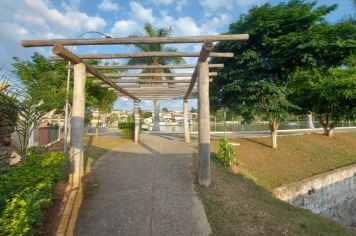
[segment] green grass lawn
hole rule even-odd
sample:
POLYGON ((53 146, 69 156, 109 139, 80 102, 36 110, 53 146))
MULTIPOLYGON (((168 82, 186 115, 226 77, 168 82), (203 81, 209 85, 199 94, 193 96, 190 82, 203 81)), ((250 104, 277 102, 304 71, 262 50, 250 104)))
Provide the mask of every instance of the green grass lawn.
POLYGON ((204 205, 205 211, 212 229, 213 235, 308 235, 356 235, 356 231, 353 231, 345 226, 341 225, 323 217, 314 214, 307 210, 297 208, 272 197, 271 193, 256 184, 248 178, 240 174, 235 174, 229 169, 221 167, 216 161, 211 161, 212 181, 211 186, 207 188, 196 184, 196 190, 204 205))
MULTIPOLYGON (((275 150, 269 147, 270 142, 270 138, 242 138, 230 139, 230 141, 240 143, 240 146, 236 146, 240 172, 249 177, 257 184, 271 191, 275 188, 280 186, 340 167, 351 164, 356 163, 356 132, 348 132, 346 133, 336 133, 334 138, 329 138, 319 134, 309 134, 292 136, 278 137, 278 149, 275 150)), ((218 141, 212 141, 212 153, 217 151, 218 141)))
MULTIPOLYGON (((322 135, 314 134, 282 137, 278 137, 278 149, 274 150, 269 147, 270 138, 236 138, 229 141, 240 143, 236 148, 239 164, 232 169, 222 167, 214 157, 217 150, 218 140, 212 141, 212 158, 211 165, 212 181, 211 186, 207 188, 196 184, 196 190, 202 201, 210 224, 212 228, 213 235, 356 235, 356 231, 304 209, 298 208, 274 198, 271 193, 274 188, 317 174, 356 162, 356 132, 336 133, 335 137, 331 139, 322 135)), ((196 166, 196 157, 194 162, 196 166)))

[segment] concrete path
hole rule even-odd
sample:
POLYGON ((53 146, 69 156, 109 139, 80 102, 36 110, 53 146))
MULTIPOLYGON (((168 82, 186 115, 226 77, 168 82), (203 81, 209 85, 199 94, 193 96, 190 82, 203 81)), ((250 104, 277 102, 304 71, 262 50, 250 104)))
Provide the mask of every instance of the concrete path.
POLYGON ((141 144, 130 143, 117 147, 102 157, 95 165, 94 172, 98 186, 93 190, 86 192, 79 214, 74 235, 157 235, 210 235, 210 226, 205 215, 203 206, 193 189, 194 176, 190 172, 192 147, 173 137, 144 134, 141 144))

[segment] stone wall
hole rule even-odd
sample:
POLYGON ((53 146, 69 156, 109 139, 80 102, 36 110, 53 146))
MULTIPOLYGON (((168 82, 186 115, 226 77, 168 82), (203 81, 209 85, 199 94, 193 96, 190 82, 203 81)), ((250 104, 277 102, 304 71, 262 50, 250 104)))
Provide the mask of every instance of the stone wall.
MULTIPOLYGON (((356 198, 356 164, 351 165, 320 174, 306 179, 283 186, 278 188, 273 191, 276 197, 293 205, 310 210, 315 213, 324 215, 335 219, 335 212, 352 202, 354 202, 356 198)), ((337 219, 346 224, 353 226, 356 222, 350 221, 350 217, 356 220, 356 211, 352 214, 344 214, 344 219, 337 219)))
POLYGON ((14 127, 12 122, 8 120, 4 117, 0 117, 0 171, 8 167, 11 159, 11 147, 10 149, 11 141, 11 135, 14 131, 14 127))

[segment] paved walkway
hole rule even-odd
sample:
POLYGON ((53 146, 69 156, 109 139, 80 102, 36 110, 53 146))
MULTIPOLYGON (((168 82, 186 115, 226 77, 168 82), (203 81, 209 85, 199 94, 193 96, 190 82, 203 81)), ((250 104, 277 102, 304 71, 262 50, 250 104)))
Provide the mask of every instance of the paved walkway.
POLYGON ((203 206, 193 189, 194 176, 190 172, 192 147, 174 137, 144 134, 142 138, 142 144, 131 143, 120 146, 103 156, 95 165, 94 172, 98 185, 96 189, 85 193, 76 226, 75 235, 166 235, 208 235, 210 231, 210 226, 205 215, 203 206))

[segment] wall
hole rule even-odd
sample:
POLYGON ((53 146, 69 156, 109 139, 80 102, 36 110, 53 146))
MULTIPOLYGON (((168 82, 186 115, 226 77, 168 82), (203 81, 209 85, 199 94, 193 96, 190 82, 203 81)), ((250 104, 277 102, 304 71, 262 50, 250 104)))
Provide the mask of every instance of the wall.
POLYGON ((350 203, 355 202, 356 196, 356 164, 347 166, 327 172, 296 182, 277 188, 273 192, 276 197, 293 205, 310 210, 315 213, 324 215, 334 219, 337 218, 336 220, 352 226, 356 226, 356 211, 347 212, 342 210, 346 206, 350 205, 350 203), (339 213, 337 217, 335 213, 339 213))

